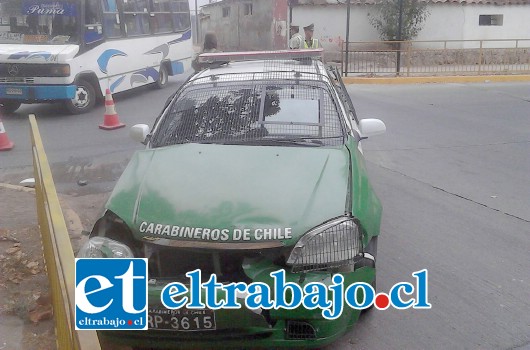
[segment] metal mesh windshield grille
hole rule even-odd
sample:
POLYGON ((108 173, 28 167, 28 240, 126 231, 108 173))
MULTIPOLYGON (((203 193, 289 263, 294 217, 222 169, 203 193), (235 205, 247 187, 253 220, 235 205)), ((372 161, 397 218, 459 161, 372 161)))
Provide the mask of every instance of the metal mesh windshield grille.
POLYGON ((344 130, 335 103, 330 94, 327 85, 318 81, 279 81, 275 79, 261 81, 241 80, 199 84, 195 82, 183 90, 171 106, 158 127, 152 141, 153 148, 186 143, 209 143, 232 144, 319 146, 326 145, 341 145, 344 141, 344 130))

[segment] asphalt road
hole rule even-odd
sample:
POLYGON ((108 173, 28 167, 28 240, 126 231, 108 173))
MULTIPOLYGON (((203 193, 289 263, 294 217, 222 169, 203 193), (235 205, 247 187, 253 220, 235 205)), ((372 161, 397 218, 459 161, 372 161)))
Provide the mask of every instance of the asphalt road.
POLYGON ((349 90, 361 118, 375 117, 384 120, 387 126, 387 134, 363 142, 372 182, 383 203, 384 209, 381 235, 378 250, 378 290, 388 291, 393 283, 402 281, 414 282, 411 272, 426 268, 429 272, 429 300, 432 304, 432 310, 382 311, 372 310, 343 340, 328 348, 389 349, 530 349, 530 84, 449 84, 443 85, 371 86, 350 86, 349 90))
MULTIPOLYGON (((447 84, 389 86, 353 85, 348 87, 360 118, 380 118, 387 124, 387 134, 362 141, 372 183, 384 206, 383 220, 378 253, 378 290, 387 292, 394 283, 404 281, 415 283, 411 273, 423 269, 429 270, 429 300, 432 310, 373 310, 362 316, 360 322, 344 337, 327 349, 530 349, 530 83, 507 83, 502 84, 447 84)), ((103 120, 103 106, 84 116, 61 115, 54 106, 27 106, 15 115, 4 117, 4 124, 16 148, 9 152, 0 153, 0 181, 12 182, 26 173, 31 163, 28 125, 25 114, 36 113, 46 149, 60 191, 79 191, 76 181, 81 178, 88 178, 88 185, 83 187, 84 193, 103 192, 110 190, 133 151, 142 147, 128 138, 128 130, 102 131, 97 126, 103 120)), ((165 100, 178 85, 177 80, 166 90, 145 89, 114 98, 121 120, 130 126, 141 122, 152 124, 165 100)))
POLYGON ((31 113, 35 114, 43 142, 54 177, 60 191, 71 193, 79 191, 76 180, 88 180, 91 186, 85 189, 81 193, 110 191, 135 150, 142 149, 143 145, 129 138, 129 130, 132 125, 142 123, 152 126, 169 96, 179 88, 185 78, 170 77, 169 84, 165 89, 159 90, 150 85, 116 95, 113 98, 121 122, 126 124, 125 128, 110 131, 98 129, 103 122, 106 107, 102 103, 89 113, 81 115, 68 115, 60 104, 45 104, 23 105, 14 114, 3 117, 4 125, 10 139, 16 144, 10 152, 0 152, 0 182, 15 183, 32 174, 30 128, 27 115, 31 113))

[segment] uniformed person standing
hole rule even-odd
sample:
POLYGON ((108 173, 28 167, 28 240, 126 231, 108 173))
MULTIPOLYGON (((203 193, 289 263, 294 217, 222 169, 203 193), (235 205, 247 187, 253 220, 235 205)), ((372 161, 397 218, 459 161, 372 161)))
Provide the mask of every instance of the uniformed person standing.
POLYGON ((290 28, 290 36, 289 45, 290 49, 302 49, 304 40, 303 36, 299 33, 299 26, 291 25, 290 28))
POLYGON ((305 33, 305 39, 303 43, 303 48, 306 49, 313 49, 320 48, 320 45, 318 39, 314 38, 313 39, 314 28, 314 24, 311 24, 303 28, 305 33))

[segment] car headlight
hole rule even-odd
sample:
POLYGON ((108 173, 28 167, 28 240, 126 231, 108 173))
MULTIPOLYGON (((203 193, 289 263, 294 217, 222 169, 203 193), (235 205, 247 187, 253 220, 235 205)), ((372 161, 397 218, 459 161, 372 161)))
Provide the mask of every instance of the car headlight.
POLYGON ((55 65, 50 65, 49 70, 49 75, 53 77, 66 77, 70 76, 70 66, 67 64, 53 64, 55 65))
POLYGON ((134 255, 131 249, 126 245, 120 242, 110 239, 111 238, 97 236, 92 238, 86 243, 83 246, 79 251, 77 255, 78 258, 134 258, 134 255))
POLYGON ((300 238, 293 249, 288 259, 287 264, 292 266, 292 272, 304 272, 324 269, 335 268, 347 265, 352 265, 354 258, 362 253, 362 248, 361 235, 358 227, 352 218, 346 217, 341 217, 325 223, 313 229, 300 238))

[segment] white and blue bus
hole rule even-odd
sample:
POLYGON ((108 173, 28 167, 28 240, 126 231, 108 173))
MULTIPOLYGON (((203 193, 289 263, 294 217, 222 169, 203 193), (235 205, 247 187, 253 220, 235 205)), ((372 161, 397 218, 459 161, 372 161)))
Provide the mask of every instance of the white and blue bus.
POLYGON ((161 88, 167 84, 169 76, 183 73, 191 65, 192 49, 190 14, 188 0, 0 0, 0 110, 5 113, 12 113, 24 103, 62 102, 70 113, 78 114, 86 112, 93 108, 97 100, 102 99, 107 88, 113 93, 152 83, 161 88))

